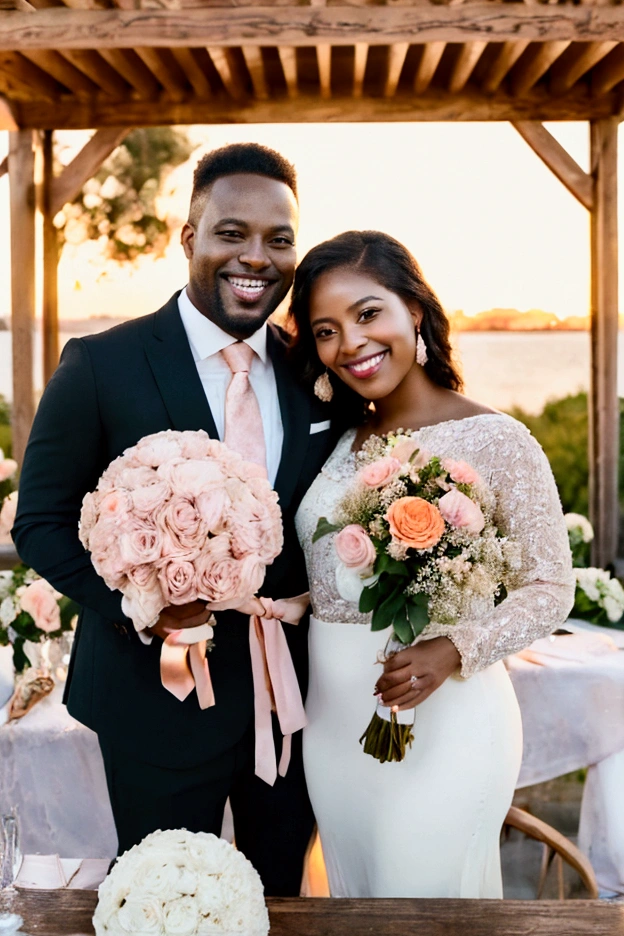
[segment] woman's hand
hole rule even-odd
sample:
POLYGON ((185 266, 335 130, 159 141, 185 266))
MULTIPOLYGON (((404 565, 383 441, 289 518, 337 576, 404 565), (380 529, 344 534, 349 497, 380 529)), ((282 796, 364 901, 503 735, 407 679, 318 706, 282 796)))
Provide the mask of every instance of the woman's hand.
POLYGON ((453 643, 447 637, 439 637, 428 640, 424 640, 391 656, 384 665, 384 673, 377 681, 375 692, 381 694, 380 703, 389 706, 397 706, 401 710, 412 708, 424 701, 460 666, 461 658, 453 643))

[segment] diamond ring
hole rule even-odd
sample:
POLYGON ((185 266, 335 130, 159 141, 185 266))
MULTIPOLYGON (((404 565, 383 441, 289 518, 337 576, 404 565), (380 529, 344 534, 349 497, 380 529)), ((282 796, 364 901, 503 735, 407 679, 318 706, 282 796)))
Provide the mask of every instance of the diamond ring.
POLYGON ((416 686, 418 682, 418 677, 414 675, 411 675, 410 680, 410 684, 412 689, 416 688, 416 686))

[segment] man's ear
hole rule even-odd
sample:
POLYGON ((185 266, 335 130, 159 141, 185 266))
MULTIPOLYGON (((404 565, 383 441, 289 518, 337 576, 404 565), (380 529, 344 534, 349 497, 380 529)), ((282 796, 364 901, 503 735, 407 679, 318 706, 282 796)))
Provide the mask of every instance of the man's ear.
POLYGON ((194 252, 194 244, 195 230, 193 226, 187 221, 184 225, 181 232, 181 241, 185 255, 188 260, 192 259, 194 252))

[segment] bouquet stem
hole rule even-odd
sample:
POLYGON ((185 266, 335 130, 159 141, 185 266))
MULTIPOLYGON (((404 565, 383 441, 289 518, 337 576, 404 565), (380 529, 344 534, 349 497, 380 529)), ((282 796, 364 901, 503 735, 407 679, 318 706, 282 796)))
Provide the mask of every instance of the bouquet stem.
POLYGON ((392 761, 398 762, 403 760, 406 754, 407 747, 411 747, 414 738, 413 731, 414 710, 398 713, 390 710, 388 716, 384 715, 389 709, 385 709, 383 716, 375 712, 366 730, 359 740, 363 747, 364 753, 369 754, 381 762, 392 761), (398 716, 407 716, 409 720, 405 722, 398 716))

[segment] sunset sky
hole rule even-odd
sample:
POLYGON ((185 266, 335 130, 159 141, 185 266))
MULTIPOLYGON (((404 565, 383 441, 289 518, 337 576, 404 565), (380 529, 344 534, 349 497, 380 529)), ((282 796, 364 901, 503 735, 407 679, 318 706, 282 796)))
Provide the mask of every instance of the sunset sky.
MULTIPOLYGON (((509 124, 385 124, 221 126, 190 128, 193 139, 201 144, 188 162, 169 177, 168 211, 182 220, 187 209, 193 165, 205 150, 234 141, 253 140, 276 148, 293 161, 298 169, 302 220, 298 244, 299 256, 319 241, 349 228, 377 228, 396 236, 412 250, 447 310, 463 309, 468 315, 494 307, 540 308, 562 317, 587 315, 589 291, 589 214, 559 183, 509 124)), ((105 314, 130 316, 151 312, 186 282, 186 265, 176 231, 164 260, 145 259, 136 267, 104 266, 89 245, 66 251, 60 268, 60 316, 66 318, 105 314)), ((8 185, 6 176, 0 184, 0 318, 10 312, 8 185)), ((588 125, 569 123, 547 125, 584 168, 588 162, 588 125)), ((86 138, 85 133, 63 133, 61 140, 80 149, 86 138)), ((0 160, 5 154, 9 135, 0 132, 0 160)), ((621 247, 624 251, 624 226, 621 219, 621 247)))

